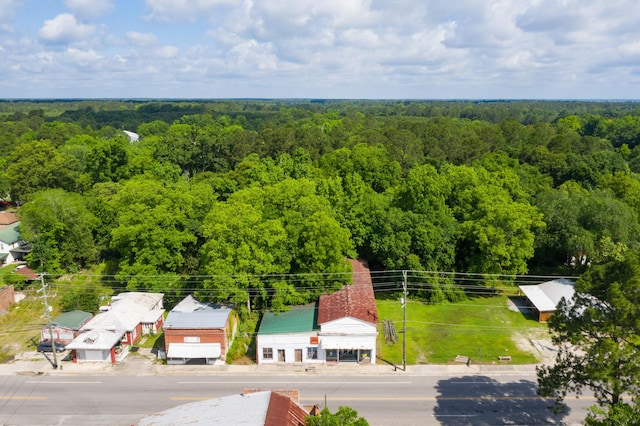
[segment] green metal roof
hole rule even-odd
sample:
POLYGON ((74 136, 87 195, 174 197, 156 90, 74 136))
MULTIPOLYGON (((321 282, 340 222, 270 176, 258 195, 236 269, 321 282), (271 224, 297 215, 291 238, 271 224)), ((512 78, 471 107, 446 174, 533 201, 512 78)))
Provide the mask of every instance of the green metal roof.
POLYGON ((52 322, 52 324, 64 328, 73 330, 77 329, 93 316, 92 314, 84 311, 75 310, 68 312, 64 313, 55 318, 52 322))
POLYGON ((266 312, 263 317, 258 333, 259 335, 274 334, 280 334, 306 332, 310 332, 315 330, 319 330, 317 323, 317 306, 315 303, 307 305, 291 307, 289 311, 277 313, 270 312, 266 312))
POLYGON ((11 225, 5 228, 0 229, 0 240, 6 244, 12 244, 20 241, 19 222, 11 225))

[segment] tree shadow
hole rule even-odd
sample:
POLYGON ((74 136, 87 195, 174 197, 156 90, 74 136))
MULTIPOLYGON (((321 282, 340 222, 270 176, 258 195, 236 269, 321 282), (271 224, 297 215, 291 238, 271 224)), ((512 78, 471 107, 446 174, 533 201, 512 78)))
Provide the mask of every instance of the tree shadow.
POLYGON ((508 298, 513 308, 520 312, 526 320, 538 322, 538 318, 534 315, 534 307, 529 303, 527 298, 523 296, 509 296, 508 298))
POLYGON ((441 425, 452 426, 509 424, 532 425, 555 424, 562 424, 562 419, 569 414, 570 409, 566 407, 565 411, 557 414, 550 409, 555 401, 540 397, 537 393, 537 383, 523 379, 516 382, 503 383, 485 376, 466 376, 440 380, 435 389, 440 393, 436 398, 437 404, 434 408, 434 416, 441 425))

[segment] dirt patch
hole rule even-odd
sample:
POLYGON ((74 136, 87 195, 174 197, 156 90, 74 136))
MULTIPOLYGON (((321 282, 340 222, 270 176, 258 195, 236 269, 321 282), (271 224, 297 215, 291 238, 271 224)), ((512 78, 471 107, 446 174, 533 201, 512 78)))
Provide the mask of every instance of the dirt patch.
POLYGON ((548 332, 533 330, 530 334, 514 333, 512 336, 513 341, 520 350, 533 354, 540 363, 550 363, 555 357, 557 349, 553 344, 550 336, 548 332))

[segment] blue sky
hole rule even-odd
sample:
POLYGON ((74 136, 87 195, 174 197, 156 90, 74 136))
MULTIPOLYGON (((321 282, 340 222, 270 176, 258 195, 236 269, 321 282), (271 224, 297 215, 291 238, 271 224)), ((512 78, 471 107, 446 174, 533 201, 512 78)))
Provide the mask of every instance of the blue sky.
POLYGON ((291 98, 448 99, 640 99, 640 10, 635 0, 201 0, 0 0, 0 98, 291 98))

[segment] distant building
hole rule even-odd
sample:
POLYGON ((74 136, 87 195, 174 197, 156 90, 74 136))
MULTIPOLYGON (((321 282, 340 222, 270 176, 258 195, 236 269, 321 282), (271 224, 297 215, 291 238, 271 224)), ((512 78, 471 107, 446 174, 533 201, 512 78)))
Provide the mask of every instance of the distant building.
POLYGON ((19 261, 24 260, 24 256, 29 253, 32 249, 30 245, 21 240, 19 228, 20 222, 15 222, 7 226, 0 228, 0 264, 10 264, 19 261))
POLYGON ((535 285, 523 285, 518 287, 526 297, 530 306, 533 308, 533 314, 537 317, 539 322, 546 322, 555 312, 562 298, 570 302, 575 294, 574 282, 562 278, 535 285))
POLYGON ((128 138, 130 142, 137 142, 140 138, 140 136, 136 133, 130 131, 124 130, 123 131, 123 132, 128 138))

